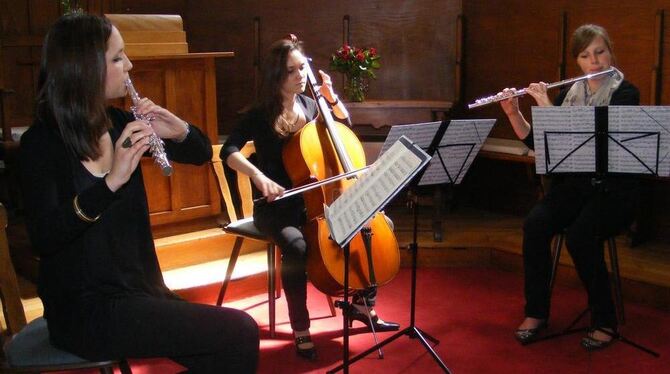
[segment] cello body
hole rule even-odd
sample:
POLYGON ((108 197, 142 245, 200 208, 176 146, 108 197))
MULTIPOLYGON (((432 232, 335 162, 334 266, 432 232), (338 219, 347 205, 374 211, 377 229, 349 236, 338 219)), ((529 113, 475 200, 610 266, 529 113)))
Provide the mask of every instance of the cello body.
MULTIPOLYGON (((333 121, 327 126, 314 121, 309 123, 288 140, 283 149, 283 162, 295 187, 333 176, 340 175, 348 171, 341 161, 337 147, 338 143, 344 145, 348 167, 359 168, 366 166, 365 156, 362 145, 354 133, 345 125, 333 121), (338 139, 334 142, 332 133, 338 139)), ((323 214, 323 204, 329 205, 347 188, 355 183, 355 179, 344 179, 304 193, 303 197, 307 211, 307 222, 303 231, 308 248, 307 270, 309 278, 317 289, 329 295, 338 295, 342 293, 344 281, 344 254, 342 249, 330 236, 329 230, 323 214)), ((399 248, 390 223, 382 213, 376 213, 367 225, 371 230, 371 249, 369 255, 360 232, 349 242, 349 288, 360 290, 375 285, 382 285, 390 281, 397 274, 400 264, 399 248)))

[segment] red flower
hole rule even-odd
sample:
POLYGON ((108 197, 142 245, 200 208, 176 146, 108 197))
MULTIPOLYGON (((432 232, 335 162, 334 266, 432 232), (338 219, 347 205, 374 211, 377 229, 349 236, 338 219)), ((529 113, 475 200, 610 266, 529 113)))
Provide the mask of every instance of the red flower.
POLYGON ((377 53, 376 48, 372 47, 369 50, 369 56, 372 57, 376 56, 377 53))
POLYGON ((361 62, 364 62, 365 58, 365 56, 363 52, 359 50, 359 51, 356 55, 356 59, 361 62))

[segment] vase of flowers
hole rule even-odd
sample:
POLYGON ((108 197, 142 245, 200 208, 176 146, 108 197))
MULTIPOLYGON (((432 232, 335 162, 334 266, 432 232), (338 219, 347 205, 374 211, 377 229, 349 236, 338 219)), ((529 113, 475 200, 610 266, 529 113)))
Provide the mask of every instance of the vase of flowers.
POLYGON ((351 101, 362 102, 365 98, 366 93, 369 86, 369 78, 376 78, 374 71, 380 67, 379 56, 375 48, 370 47, 358 48, 345 44, 334 53, 331 57, 330 68, 341 73, 345 73, 346 81, 344 91, 347 98, 351 101))

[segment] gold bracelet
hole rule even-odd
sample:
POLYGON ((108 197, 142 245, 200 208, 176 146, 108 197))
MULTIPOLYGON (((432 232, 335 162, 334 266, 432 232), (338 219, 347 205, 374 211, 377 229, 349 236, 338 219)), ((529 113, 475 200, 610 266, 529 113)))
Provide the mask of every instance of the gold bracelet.
POLYGON ((94 218, 92 218, 88 216, 83 212, 78 203, 78 195, 75 195, 74 199, 73 200, 73 205, 76 215, 82 220, 86 222, 91 223, 95 222, 99 219, 101 215, 100 214, 94 218))

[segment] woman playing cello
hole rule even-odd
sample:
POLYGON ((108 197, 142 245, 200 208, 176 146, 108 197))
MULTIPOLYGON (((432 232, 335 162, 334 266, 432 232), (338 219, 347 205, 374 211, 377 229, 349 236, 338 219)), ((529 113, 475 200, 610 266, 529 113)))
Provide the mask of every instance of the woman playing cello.
MULTIPOLYGON (((301 44, 295 37, 290 38, 279 40, 273 44, 263 66, 261 89, 258 101, 234 129, 221 150, 221 159, 226 161, 227 165, 250 176, 257 189, 270 202, 281 196, 287 188, 293 186, 282 160, 282 147, 292 135, 318 116, 317 102, 303 94, 307 85, 306 59, 303 54, 301 44), (253 140, 257 151, 258 165, 251 164, 239 151, 248 140, 253 140)), ((254 211, 254 221, 259 230, 270 236, 282 251, 281 277, 287 300, 291 327, 294 333, 297 354, 311 360, 316 359, 316 351, 309 332, 310 324, 309 313, 306 306, 306 268, 307 246, 302 229, 306 219, 304 202, 300 194, 271 203, 257 206, 254 211)), ((375 287, 355 295, 348 319, 361 321, 370 327, 371 322, 375 331, 398 330, 399 324, 382 321, 372 309, 376 292, 375 287), (366 313, 368 306, 372 323, 366 313)), ((324 98, 329 102, 336 117, 346 119, 342 105, 333 91, 330 76, 319 70, 323 82, 320 91, 324 98)))

